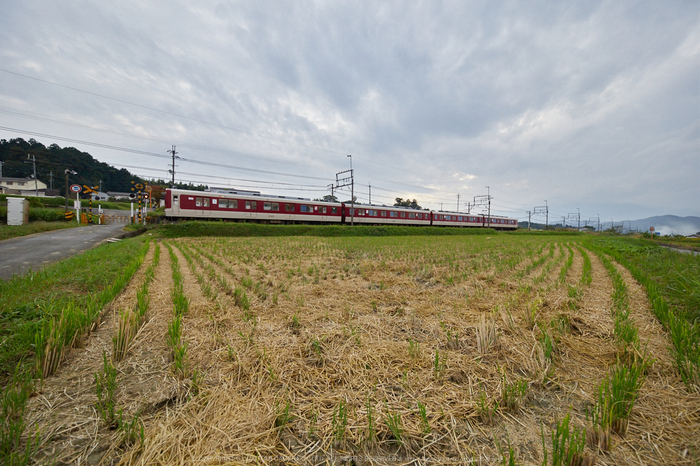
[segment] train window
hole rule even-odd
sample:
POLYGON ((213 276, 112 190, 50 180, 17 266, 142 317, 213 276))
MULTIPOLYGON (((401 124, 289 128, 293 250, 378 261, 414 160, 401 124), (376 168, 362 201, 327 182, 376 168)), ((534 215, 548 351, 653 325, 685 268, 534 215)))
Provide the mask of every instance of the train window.
POLYGON ((387 211, 381 211, 381 215, 382 217, 386 217, 387 215, 387 211))
POLYGON ((307 206, 305 205, 300 205, 300 211, 303 212, 307 212, 307 206))
POLYGON ((209 207, 210 205, 210 199, 208 198, 203 198, 203 207, 209 207))
POLYGON ((245 208, 248 210, 257 210, 257 201, 246 201, 245 204, 245 208))
POLYGON ((217 199, 212 199, 212 205, 216 205, 217 203, 217 199))
POLYGON ((406 218, 406 214, 405 212, 401 212, 401 218, 406 218))
POLYGON ((337 214, 337 207, 332 207, 331 209, 331 213, 333 214, 337 214))
POLYGON ((314 211, 318 211, 318 206, 314 206, 313 209, 314 211))
POLYGON ((414 212, 410 212, 409 214, 409 218, 416 218, 416 214, 414 212))
POLYGON ((398 212, 392 211, 390 213, 390 217, 398 217, 398 212))
POLYGON ((174 204, 178 204, 179 202, 179 196, 177 195, 176 194, 173 198, 173 202, 174 204))
POLYGON ((294 204, 285 204, 285 211, 288 212, 294 212, 294 204))
POLYGON ((327 213, 327 207, 322 207, 322 213, 325 214, 327 213))
POLYGON ((238 207, 238 205, 237 200, 229 200, 229 208, 232 208, 237 209, 238 207))
POLYGON ((265 211, 279 211, 279 204, 277 203, 265 202, 263 207, 265 211))
POLYGON ((218 202, 219 208, 228 208, 228 200, 226 199, 219 199, 218 202))
POLYGON ((314 206, 309 205, 308 208, 307 206, 309 212, 314 212, 312 211, 317 210, 317 206, 315 209, 314 206))
POLYGON ((202 198, 200 197, 196 197, 195 202, 195 206, 197 207, 201 207, 202 205, 202 198))

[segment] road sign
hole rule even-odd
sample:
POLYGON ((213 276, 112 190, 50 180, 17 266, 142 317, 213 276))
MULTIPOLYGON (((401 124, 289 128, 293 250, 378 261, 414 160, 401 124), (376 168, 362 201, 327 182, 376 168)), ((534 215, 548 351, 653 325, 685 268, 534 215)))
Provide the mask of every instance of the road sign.
POLYGON ((70 190, 75 193, 77 193, 81 192, 82 189, 80 185, 74 184, 70 186, 70 190))

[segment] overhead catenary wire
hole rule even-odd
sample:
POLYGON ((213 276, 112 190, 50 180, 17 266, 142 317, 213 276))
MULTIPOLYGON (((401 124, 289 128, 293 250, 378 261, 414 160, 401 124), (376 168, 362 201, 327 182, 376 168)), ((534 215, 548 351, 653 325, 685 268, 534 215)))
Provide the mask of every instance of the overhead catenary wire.
MULTIPOLYGON (((117 131, 95 126, 62 120, 39 113, 16 109, 10 107, 0 106, 0 113, 27 118, 38 121, 44 121, 61 125, 86 129, 92 131, 104 134, 110 134, 128 137, 132 139, 137 139, 157 142, 167 144, 173 143, 172 139, 167 139, 157 138, 131 132, 117 131)), ((254 154, 217 147, 198 144, 189 143, 185 141, 177 141, 176 146, 193 149, 199 151, 210 152, 249 158, 253 159, 257 162, 266 161, 273 163, 281 163, 303 167, 308 167, 307 164, 298 162, 291 160, 281 160, 278 158, 273 158, 258 154, 254 154)))
MULTIPOLYGON (((110 145, 52 135, 9 127, 0 126, 0 130, 12 131, 35 136, 51 138, 58 140, 82 144, 95 147, 147 156, 151 157, 162 158, 170 160, 171 156, 167 155, 110 145)), ((206 165, 237 170, 291 177, 327 181, 327 178, 316 177, 312 176, 294 174, 236 166, 211 162, 207 162, 190 158, 181 158, 178 160, 197 164, 206 165)))
POLYGON ((339 154, 346 153, 335 150, 316 147, 273 137, 234 127, 212 122, 165 110, 152 107, 94 92, 85 90, 78 88, 31 76, 0 68, 0 71, 20 77, 78 92, 113 101, 172 116, 223 129, 239 132, 274 141, 298 146, 316 150, 339 154))

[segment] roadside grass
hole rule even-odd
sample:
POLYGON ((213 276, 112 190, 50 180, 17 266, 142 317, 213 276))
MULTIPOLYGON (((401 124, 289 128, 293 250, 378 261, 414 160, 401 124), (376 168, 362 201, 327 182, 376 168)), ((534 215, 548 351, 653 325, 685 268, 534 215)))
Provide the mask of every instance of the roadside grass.
POLYGON ((133 273, 135 260, 139 265, 147 248, 147 237, 139 237, 112 244, 107 244, 49 266, 38 272, 31 272, 7 281, 0 281, 0 381, 4 385, 19 363, 24 369, 30 368, 37 353, 35 337, 53 320, 59 321, 65 310, 70 307, 83 312, 96 306, 104 305, 118 293, 132 275, 125 276, 126 271, 133 273))
POLYGON ((19 441, 27 427, 22 417, 30 394, 34 393, 33 377, 42 379, 52 374, 61 363, 68 349, 81 346, 91 331, 104 306, 120 292, 139 268, 148 249, 149 241, 143 237, 97 248, 50 266, 37 273, 31 273, 0 282, 0 376, 3 388, 0 397, 2 401, 2 419, 0 423, 0 460, 3 464, 26 464, 39 442, 39 433, 31 434, 23 452, 20 450, 19 441))
POLYGON ((673 355, 678 372, 689 390, 700 393, 700 257, 671 251, 644 240, 628 238, 616 238, 590 242, 589 247, 595 251, 603 251, 629 270, 633 277, 645 287, 654 313, 669 334, 673 350, 673 355))
POLYGON ((37 233, 54 230, 72 228, 80 226, 76 221, 51 222, 45 221, 37 221, 24 225, 14 226, 0 225, 0 241, 16 237, 25 236, 37 233))

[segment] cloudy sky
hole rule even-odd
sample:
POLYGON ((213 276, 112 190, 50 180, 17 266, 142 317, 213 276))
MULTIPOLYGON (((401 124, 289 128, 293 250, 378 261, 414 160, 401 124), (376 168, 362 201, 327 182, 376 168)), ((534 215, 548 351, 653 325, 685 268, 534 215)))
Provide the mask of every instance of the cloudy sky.
POLYGON ((416 199, 425 208, 455 210, 490 192, 493 213, 527 220, 527 212, 548 203, 550 224, 579 213, 582 219, 625 220, 665 214, 700 215, 700 4, 697 0, 581 2, 371 1, 101 1, 25 0, 3 3, 0 19, 0 138, 32 137, 47 145, 72 146, 92 154, 97 159, 143 176, 168 178, 168 150, 175 144, 179 157, 175 179, 311 198, 323 196, 338 173, 353 166, 359 201, 378 203, 392 204, 395 197, 416 199))

